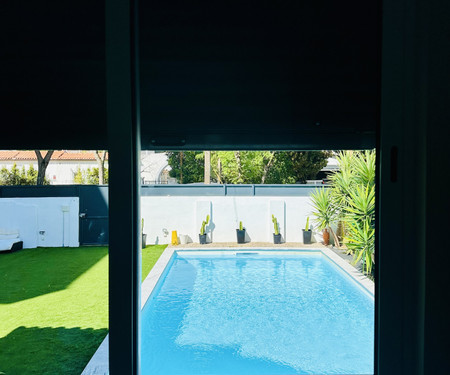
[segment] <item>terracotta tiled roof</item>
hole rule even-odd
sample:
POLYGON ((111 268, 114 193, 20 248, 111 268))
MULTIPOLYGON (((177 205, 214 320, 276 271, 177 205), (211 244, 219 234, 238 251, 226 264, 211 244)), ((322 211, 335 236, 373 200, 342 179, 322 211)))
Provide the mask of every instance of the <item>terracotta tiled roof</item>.
POLYGON ((14 160, 16 156, 19 152, 20 151, 0 151, 0 160, 14 160))
MULTIPOLYGON (((67 151, 55 150, 50 160, 64 160, 69 161, 73 160, 86 161, 95 161, 95 155, 93 151, 76 152, 67 151)), ((34 151, 20 151, 16 150, 2 151, 0 149, 0 161, 23 160, 28 161, 36 161, 37 159, 36 155, 34 151)), ((46 154, 46 150, 40 152, 43 156, 46 154)), ((108 154, 105 158, 108 159, 108 154)))

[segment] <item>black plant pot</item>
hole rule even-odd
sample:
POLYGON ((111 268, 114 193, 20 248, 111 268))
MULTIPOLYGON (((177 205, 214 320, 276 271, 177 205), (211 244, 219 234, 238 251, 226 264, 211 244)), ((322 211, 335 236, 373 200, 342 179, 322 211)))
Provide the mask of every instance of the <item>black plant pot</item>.
POLYGON ((303 229, 303 243, 306 244, 311 244, 312 231, 310 229, 308 230, 303 229))
POLYGON ((201 244, 205 244, 207 243, 206 240, 207 235, 205 234, 201 235, 203 234, 199 234, 199 243, 201 244))
POLYGON ((146 242, 147 234, 142 234, 142 248, 143 250, 146 246, 146 242))
POLYGON ((241 230, 240 229, 236 229, 237 239, 237 243, 245 243, 245 235, 246 231, 245 229, 241 230))
POLYGON ((281 234, 275 234, 274 232, 273 236, 274 244, 281 244, 281 234))

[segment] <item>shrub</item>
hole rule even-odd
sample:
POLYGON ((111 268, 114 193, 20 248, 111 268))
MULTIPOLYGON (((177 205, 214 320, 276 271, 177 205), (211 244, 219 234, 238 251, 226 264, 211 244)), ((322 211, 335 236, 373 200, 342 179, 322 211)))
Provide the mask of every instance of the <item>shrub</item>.
MULTIPOLYGON (((354 255, 354 263, 361 261, 365 272, 371 273, 373 264, 375 229, 375 160, 376 156, 375 151, 347 151, 339 153, 337 157, 340 169, 330 176, 330 188, 317 190, 311 196, 313 203, 315 220, 320 230, 332 224, 339 223, 343 232, 341 237, 349 252, 354 255)), ((335 236, 335 244, 339 245, 335 236)))

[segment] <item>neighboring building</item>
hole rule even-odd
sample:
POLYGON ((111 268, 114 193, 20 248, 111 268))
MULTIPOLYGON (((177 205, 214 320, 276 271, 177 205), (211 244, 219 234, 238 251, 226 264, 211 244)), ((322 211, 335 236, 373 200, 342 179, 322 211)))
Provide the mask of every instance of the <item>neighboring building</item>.
POLYGON ((171 168, 168 164, 168 157, 165 152, 153 151, 147 151, 141 151, 141 176, 142 184, 172 184, 177 183, 175 178, 169 177, 169 172, 171 168))
MULTIPOLYGON (((77 151, 55 150, 47 167, 46 172, 46 177, 50 183, 56 185, 73 184, 75 175, 79 168, 83 171, 94 168, 99 168, 93 151, 77 151)), ((26 170, 32 165, 37 171, 38 167, 36 154, 33 150, 29 151, 23 151, 14 150, 10 151, 0 151, 0 168, 7 167, 9 170, 15 163, 20 170, 24 166, 26 170)), ((105 169, 109 165, 106 159, 105 164, 105 169)), ((45 156, 46 151, 42 151, 42 155, 45 156)))
MULTIPOLYGON (((95 156, 94 151, 83 151, 55 150, 46 170, 46 177, 50 183, 56 185, 73 184, 75 175, 79 169, 85 171, 89 168, 99 168, 95 156)), ((170 168, 168 164, 168 159, 166 153, 162 152, 148 151, 141 151, 141 176, 143 184, 161 184, 176 183, 176 179, 169 177, 170 168)), ((7 167, 9 170, 15 163, 20 170, 24 166, 26 170, 32 165, 37 171, 38 167, 37 160, 34 150, 24 151, 14 150, 12 151, 0 151, 0 168, 7 167)), ((105 168, 109 167, 107 159, 105 162, 105 168)), ((46 151, 42 151, 43 157, 46 151)))
POLYGON ((328 176, 333 173, 339 170, 339 163, 337 159, 333 158, 328 158, 326 166, 320 170, 316 177, 316 180, 314 180, 316 184, 320 184, 327 183, 328 181, 328 176))

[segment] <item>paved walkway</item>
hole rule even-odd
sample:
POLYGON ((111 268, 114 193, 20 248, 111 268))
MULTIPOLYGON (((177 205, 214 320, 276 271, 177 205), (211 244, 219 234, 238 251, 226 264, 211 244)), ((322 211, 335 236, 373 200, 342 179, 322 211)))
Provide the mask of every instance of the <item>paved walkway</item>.
POLYGON ((305 249, 323 248, 327 247, 320 243, 314 243, 306 245, 302 243, 296 242, 289 242, 275 245, 275 244, 268 242, 252 242, 241 244, 234 242, 215 242, 202 245, 198 243, 194 243, 175 245, 169 245, 170 247, 179 248, 197 248, 201 249, 212 248, 230 248, 228 247, 237 248, 300 248, 305 249))

